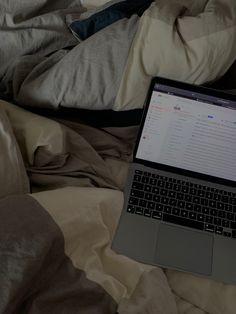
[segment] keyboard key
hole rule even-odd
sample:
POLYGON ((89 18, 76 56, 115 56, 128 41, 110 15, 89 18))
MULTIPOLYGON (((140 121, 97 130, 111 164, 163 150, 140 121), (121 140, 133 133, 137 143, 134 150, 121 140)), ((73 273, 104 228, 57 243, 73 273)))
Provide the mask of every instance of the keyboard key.
POLYGON ((149 183, 152 185, 156 185, 157 183, 157 179, 150 178, 149 183))
POLYGON ((206 223, 212 224, 213 222, 213 217, 211 216, 205 216, 205 219, 206 223))
POLYGON ((184 200, 187 202, 192 202, 192 196, 188 194, 187 193, 184 197, 184 200))
POLYGON ((143 171, 139 170, 135 170, 135 174, 140 174, 138 175, 143 174, 143 171))
POLYGON ((164 206, 164 210, 162 210, 166 213, 171 213, 171 207, 169 206, 164 206))
POLYGON ((187 218, 188 216, 188 211, 184 210, 181 210, 180 216, 181 215, 183 217, 187 218))
POLYGON ((197 220, 203 222, 204 220, 204 215, 200 214, 197 214, 197 220))
POLYGON ((132 205, 138 205, 139 199, 132 197, 130 197, 129 200, 129 204, 132 205))
POLYGON ((194 207, 194 211, 200 213, 201 213, 201 205, 195 204, 194 207))
POLYGON ((204 228, 204 224, 200 222, 188 219, 182 217, 178 217, 173 215, 167 214, 163 214, 163 221, 180 225, 196 229, 203 230, 204 228))
POLYGON ((210 209, 210 215, 215 216, 217 216, 217 210, 215 209, 210 209))
POLYGON ((151 217, 152 211, 148 209, 145 209, 144 212, 144 216, 149 217, 151 217))
POLYGON ((213 199, 217 201, 221 201, 221 195, 219 194, 214 194, 213 197, 213 199))
POLYGON ((226 220, 222 220, 222 226, 228 228, 229 228, 230 224, 230 221, 226 220))
POLYGON ((158 180, 157 185, 157 186, 162 187, 164 187, 165 183, 164 181, 158 180))
POLYGON ((152 193, 159 194, 160 189, 156 187, 153 187, 152 189, 152 193))
POLYGON ((233 205, 236 205, 236 198, 233 198, 233 197, 229 199, 229 203, 233 205))
POLYGON ((223 195, 221 199, 222 202, 225 203, 229 203, 229 198, 230 197, 223 195))
POLYGON ((207 200, 209 199, 205 199, 203 197, 200 201, 201 205, 206 206, 208 206, 209 201, 207 200))
POLYGON ((205 191, 203 190, 199 190, 197 194, 199 197, 205 197, 205 191))
POLYGON ((135 206, 131 205, 128 205, 127 210, 127 212, 132 213, 136 212, 135 211, 135 206))
POLYGON ((144 188, 144 184, 136 182, 133 182, 132 187, 134 189, 139 190, 143 190, 144 188))
POLYGON ((144 207, 148 206, 147 205, 147 201, 145 200, 140 199, 139 202, 139 206, 144 207))
POLYGON ((217 208, 222 210, 223 208, 224 210, 224 204, 220 202, 217 202, 217 208))
POLYGON ((142 177, 139 175, 134 175, 134 181, 140 182, 142 177))
POLYGON ((172 210, 172 214, 178 216, 179 216, 180 212, 180 209, 178 208, 173 208, 172 210))
POLYGON ((232 229, 236 229, 236 222, 234 221, 230 223, 230 228, 232 229))
POLYGON ((233 206, 228 204, 226 204, 224 209, 226 210, 224 211, 231 212, 233 211, 233 206))
POLYGON ((139 215, 143 215, 144 211, 144 209, 140 207, 136 207, 135 213, 139 215))
POLYGON ((148 202, 147 207, 149 209, 154 210, 155 208, 155 203, 153 202, 148 202))
POLYGON ((206 192, 206 194, 205 194, 207 199, 212 199, 213 197, 213 193, 211 192, 206 192))
POLYGON ((133 190, 132 188, 130 195, 135 197, 142 198, 143 198, 144 194, 144 192, 137 190, 133 190))
POLYGON ((209 200, 209 206, 215 208, 216 208, 216 201, 212 200, 209 200))
POLYGON ((152 194, 150 193, 145 193, 145 200, 152 200, 152 194))
POLYGON ((184 198, 184 194, 182 193, 177 193, 176 199, 177 198, 179 200, 183 200, 184 198))
POLYGON ((149 192, 153 191, 152 190, 152 186, 151 185, 147 185, 147 183, 144 187, 144 191, 149 192))
POLYGON ((203 206, 202 209, 202 213, 208 215, 210 211, 211 210, 207 207, 203 206))
POLYGON ((219 218, 214 218, 214 220, 213 220, 215 225, 220 226, 221 226, 221 219, 219 218))
POLYGON ((196 195, 197 194, 197 190, 194 188, 190 188, 189 193, 192 195, 196 195))
POLYGON ((169 190, 168 196, 171 198, 175 198, 176 196, 176 192, 171 190, 170 192, 169 190))
POLYGON ((147 177, 143 176, 141 180, 143 183, 149 183, 149 177, 147 177))
POLYGON ((229 232, 223 232, 223 235, 227 237, 231 237, 231 233, 229 232))
POLYGON ((165 196, 167 196, 168 192, 168 190, 162 189, 160 191, 160 195, 165 196))
POLYGON ((234 214, 232 213, 228 213, 227 211, 226 216, 226 218, 229 220, 234 220, 234 214))
POLYGON ((173 187, 173 183, 169 182, 166 182, 165 187, 166 189, 171 190, 173 187))
POLYGON ((223 218, 227 217, 226 216, 226 212, 222 211, 218 211, 218 217, 223 218))
POLYGON ((177 204, 178 207, 181 208, 185 208, 185 202, 183 201, 178 201, 177 204))
POLYGON ((169 205, 174 206, 178 205, 177 204, 177 200, 175 199, 170 199, 169 201, 169 205))
POLYGON ((206 224, 205 227, 205 231, 212 232, 212 234, 215 230, 215 229, 214 225, 208 224, 206 224))
POLYGON ((188 186, 182 186, 181 191, 184 193, 188 193, 189 191, 189 190, 188 186))
POLYGON ((191 203, 186 203, 185 208, 190 211, 192 211, 194 207, 195 206, 191 203))
POLYGON ((153 201, 156 202, 160 202, 161 198, 159 195, 153 195, 153 201))
POLYGON ((152 218, 156 219, 160 219, 158 220, 162 219, 162 212, 154 211, 152 213, 152 218))
POLYGON ((161 197, 161 203, 164 204, 168 204, 169 200, 167 197, 161 197))
POLYGON ((200 204, 200 198, 196 196, 194 197, 193 198, 193 203, 198 204, 200 204))
POLYGON ((181 190, 181 186, 177 184, 174 184, 173 189, 176 191, 180 191, 181 190))
POLYGON ((192 219, 196 220, 197 218, 197 214, 193 212, 190 212, 189 214, 189 218, 192 219))
POLYGON ((163 211, 164 205, 163 204, 157 203, 156 206, 156 210, 159 211, 163 211))
POLYGON ((222 235, 223 231, 223 228, 218 226, 215 228, 215 233, 221 235, 222 235))
POLYGON ((236 238, 236 230, 232 230, 232 237, 235 238, 236 238))

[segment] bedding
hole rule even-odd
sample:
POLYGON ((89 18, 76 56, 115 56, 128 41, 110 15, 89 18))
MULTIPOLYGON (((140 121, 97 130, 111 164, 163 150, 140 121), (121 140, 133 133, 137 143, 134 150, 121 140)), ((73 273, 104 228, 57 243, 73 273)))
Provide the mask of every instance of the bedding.
MULTIPOLYGON (((123 191, 131 161, 146 89, 152 75, 158 74, 200 84, 213 81, 224 74, 235 59, 235 18, 236 6, 233 0, 206 0, 190 1, 186 0, 154 1, 141 16, 134 14, 111 23, 85 40, 78 40, 69 27, 73 21, 83 21, 119 1, 86 0, 82 2, 75 0, 52 1, 42 0, 17 2, 9 0, 0 3, 0 40, 5 43, 0 48, 0 96, 10 101, 0 100, 0 271, 0 313, 16 314, 74 313, 139 314, 236 314, 236 287, 189 274, 142 264, 112 251, 111 244, 123 205, 123 191), (93 116, 94 126, 84 123, 80 108, 86 110, 86 116, 93 116), (102 127, 97 127, 97 109, 104 121, 102 127), (118 116, 128 120, 120 128, 116 120, 118 116), (108 109, 117 111, 111 120, 107 114, 108 109), (138 119, 134 121, 133 116, 138 112, 138 119)), ((231 80, 230 90, 234 89, 234 71, 232 67, 227 80, 231 80)), ((227 90, 225 82, 220 86, 227 90)))
MULTIPOLYGON (((137 126, 118 128, 120 127, 95 128, 81 123, 60 119, 51 119, 40 116, 7 102, 0 100, 0 109, 8 119, 10 127, 8 131, 18 144, 31 185, 31 193, 19 191, 13 195, 6 195, 0 199, 0 313, 99 313, 114 314, 118 313, 189 314, 235 314, 236 287, 213 281, 185 273, 142 264, 112 251, 111 245, 123 204, 123 190, 138 128, 137 126)), ((8 141, 7 130, 2 137, 3 143, 8 141)), ((14 168, 9 168, 9 177, 14 173, 14 168)))
POLYGON ((84 9, 79 1, 66 1, 63 7, 59 1, 53 4, 48 1, 37 0, 33 9, 29 1, 23 1, 21 5, 9 0, 1 4, 1 9, 3 13, 0 18, 0 26, 3 30, 0 34, 0 40, 5 44, 0 50, 1 63, 0 68, 0 91, 12 98, 17 104, 26 106, 56 109, 63 107, 102 110, 112 109, 118 111, 122 111, 142 108, 151 76, 158 75, 200 84, 215 80, 224 74, 235 60, 236 38, 235 33, 235 19, 236 5, 234 0, 171 0, 167 2, 163 0, 155 0, 140 18, 138 14, 132 14, 130 18, 123 18, 95 33, 87 39, 81 42, 73 35, 69 28, 68 21, 72 23, 80 17, 84 21, 84 9))

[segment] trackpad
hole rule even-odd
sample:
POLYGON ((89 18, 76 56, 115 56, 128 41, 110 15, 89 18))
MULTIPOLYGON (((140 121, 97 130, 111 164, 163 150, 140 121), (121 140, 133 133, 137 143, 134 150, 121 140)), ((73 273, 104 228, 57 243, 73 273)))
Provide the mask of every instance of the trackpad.
POLYGON ((163 266, 196 273, 204 275, 211 275, 212 269, 213 237, 205 233, 201 233, 169 225, 161 224, 159 229, 158 236, 157 247, 155 255, 155 262, 158 264, 163 266))

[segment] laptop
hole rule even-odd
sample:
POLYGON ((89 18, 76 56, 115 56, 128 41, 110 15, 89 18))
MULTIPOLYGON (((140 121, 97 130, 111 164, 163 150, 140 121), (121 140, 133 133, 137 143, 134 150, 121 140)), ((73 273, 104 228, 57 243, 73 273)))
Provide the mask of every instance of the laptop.
POLYGON ((139 134, 134 152, 134 157, 129 172, 125 192, 124 206, 112 245, 113 250, 120 254, 123 254, 140 262, 191 273, 232 284, 236 284, 236 109, 236 96, 206 88, 158 77, 152 80, 147 97, 139 134))

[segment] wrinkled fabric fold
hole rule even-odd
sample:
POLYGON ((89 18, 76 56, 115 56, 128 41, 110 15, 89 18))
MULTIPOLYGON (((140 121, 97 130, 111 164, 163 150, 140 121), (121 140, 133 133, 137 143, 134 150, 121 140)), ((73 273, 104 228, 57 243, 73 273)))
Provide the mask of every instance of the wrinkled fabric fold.
POLYGON ((29 181, 27 176, 25 167, 21 153, 10 123, 7 115, 5 111, 0 107, 0 198, 10 195, 15 194, 24 194, 30 191, 29 181))

